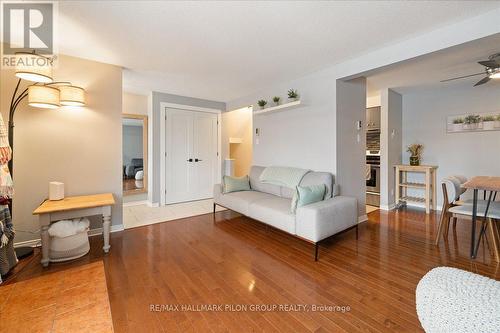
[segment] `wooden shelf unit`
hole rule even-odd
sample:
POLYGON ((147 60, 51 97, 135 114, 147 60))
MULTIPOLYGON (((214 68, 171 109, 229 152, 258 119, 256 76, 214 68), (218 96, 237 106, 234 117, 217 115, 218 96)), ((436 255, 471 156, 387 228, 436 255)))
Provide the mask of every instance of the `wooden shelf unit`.
POLYGON ((420 203, 425 205, 426 213, 430 213, 430 209, 435 210, 436 208, 437 195, 436 188, 436 176, 437 166, 423 165, 418 166, 404 165, 395 165, 395 174, 396 178, 395 187, 395 200, 398 204, 400 201, 420 203), (424 182, 422 183, 408 181, 408 173, 424 173, 424 182), (408 189, 415 189, 423 191, 423 196, 408 195, 408 189))

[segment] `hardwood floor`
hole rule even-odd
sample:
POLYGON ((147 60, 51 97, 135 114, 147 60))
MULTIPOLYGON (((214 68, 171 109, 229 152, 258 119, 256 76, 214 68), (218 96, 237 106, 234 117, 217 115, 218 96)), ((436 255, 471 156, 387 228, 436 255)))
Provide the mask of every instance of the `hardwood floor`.
POLYGON ((422 276, 434 266, 453 266, 498 279, 500 275, 499 263, 492 261, 487 245, 482 244, 476 260, 468 259, 470 222, 458 221, 456 231, 450 230, 448 243, 441 242, 439 247, 433 246, 437 216, 424 214, 421 210, 404 210, 388 212, 378 210, 369 214, 369 221, 360 225, 358 241, 353 230, 329 239, 320 245, 320 260, 314 263, 312 245, 260 223, 228 211, 218 212, 215 217, 209 214, 142 227, 111 234, 111 254, 103 256, 101 249, 102 241, 100 237, 91 238, 91 253, 83 259, 65 264, 53 264, 47 269, 43 269, 36 258, 7 283, 23 280, 99 260, 103 260, 106 271, 107 283, 115 332, 246 332, 257 331, 312 332, 335 332, 422 331, 415 310, 415 287, 422 276), (292 311, 223 312, 195 311, 150 312, 150 304, 176 305, 217 304, 241 305, 263 304, 270 305, 310 305, 335 305, 349 307, 349 311, 330 312, 292 311))

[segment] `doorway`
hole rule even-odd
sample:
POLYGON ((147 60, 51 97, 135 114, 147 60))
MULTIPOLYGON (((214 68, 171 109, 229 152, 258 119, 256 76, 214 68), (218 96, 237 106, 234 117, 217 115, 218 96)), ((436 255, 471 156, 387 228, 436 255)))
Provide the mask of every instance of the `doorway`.
POLYGON ((220 167, 219 144, 220 140, 219 129, 219 114, 211 112, 196 111, 165 107, 164 122, 164 167, 161 171, 164 179, 164 187, 162 203, 167 204, 206 199, 213 197, 213 186, 220 180, 220 167))

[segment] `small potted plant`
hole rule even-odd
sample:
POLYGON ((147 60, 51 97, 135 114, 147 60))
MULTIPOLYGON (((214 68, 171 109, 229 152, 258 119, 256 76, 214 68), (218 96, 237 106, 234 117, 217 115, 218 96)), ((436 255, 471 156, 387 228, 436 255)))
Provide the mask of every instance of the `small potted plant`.
POLYGON ((288 99, 290 102, 297 101, 299 97, 298 93, 296 89, 289 89, 287 95, 288 95, 288 99))
POLYGON ((277 107, 280 103, 280 97, 278 96, 274 96, 273 99, 273 101, 277 107))
POLYGON ((492 115, 482 116, 483 128, 483 130, 494 130, 495 121, 495 117, 492 115))
POLYGON ((407 150, 410 154, 410 159, 409 157, 410 165, 415 166, 416 166, 420 165, 421 157, 421 153, 423 149, 423 145, 421 144, 416 144, 416 143, 408 146, 407 150))
POLYGON ((455 119, 454 118, 452 126, 453 130, 454 131, 462 131, 463 127, 464 119, 460 117, 455 119))
POLYGON ((478 126, 478 125, 480 122, 481 118, 479 115, 475 115, 471 114, 472 115, 467 115, 464 119, 464 123, 463 128, 466 130, 477 130, 478 126))
POLYGON ((257 103, 261 109, 264 109, 267 103, 267 101, 265 100, 259 100, 257 103))
POLYGON ((495 121, 495 125, 494 123, 495 128, 500 128, 500 114, 498 116, 497 114, 495 121))

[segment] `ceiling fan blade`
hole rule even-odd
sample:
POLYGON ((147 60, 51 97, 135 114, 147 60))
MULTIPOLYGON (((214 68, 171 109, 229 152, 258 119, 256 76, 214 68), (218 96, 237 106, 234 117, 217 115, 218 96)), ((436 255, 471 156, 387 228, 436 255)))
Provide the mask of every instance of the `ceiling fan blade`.
POLYGON ((488 60, 486 61, 479 61, 478 63, 486 67, 493 68, 495 68, 500 67, 500 64, 493 60, 488 60))
POLYGON ((439 82, 445 82, 459 79, 475 76, 480 75, 484 75, 485 73, 483 72, 479 72, 481 73, 472 74, 458 77, 442 80, 439 82))
POLYGON ((474 85, 474 87, 480 85, 487 83, 489 80, 490 82, 490 78, 491 77, 487 76, 481 80, 474 85))

